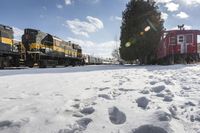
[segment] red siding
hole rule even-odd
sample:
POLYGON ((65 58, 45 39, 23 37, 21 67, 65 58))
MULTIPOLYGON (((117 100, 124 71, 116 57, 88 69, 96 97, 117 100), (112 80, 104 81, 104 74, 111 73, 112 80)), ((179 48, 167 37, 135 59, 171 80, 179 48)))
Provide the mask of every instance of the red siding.
POLYGON ((200 30, 173 30, 172 31, 168 31, 164 32, 167 33, 166 37, 162 39, 158 48, 157 55, 158 59, 163 58, 169 55, 176 54, 181 54, 181 46, 176 40, 176 44, 169 44, 170 42, 170 37, 174 37, 178 38, 178 35, 187 35, 192 34, 193 36, 193 42, 189 44, 187 44, 186 49, 187 47, 186 53, 183 54, 196 54, 197 52, 197 34, 199 34, 200 36, 200 30))

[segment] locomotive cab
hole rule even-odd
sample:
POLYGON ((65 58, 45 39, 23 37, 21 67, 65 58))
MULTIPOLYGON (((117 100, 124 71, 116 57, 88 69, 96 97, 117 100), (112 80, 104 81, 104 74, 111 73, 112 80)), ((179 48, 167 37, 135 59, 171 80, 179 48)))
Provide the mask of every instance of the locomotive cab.
POLYGON ((15 66, 18 66, 19 64, 19 56, 18 49, 17 51, 15 44, 14 46, 13 37, 14 39, 13 35, 14 33, 12 27, 7 26, 3 25, 0 25, 0 68, 15 66))
POLYGON ((0 46, 1 44, 0 50, 5 52, 8 53, 6 52, 10 52, 12 51, 13 41, 13 30, 12 28, 8 26, 0 25, 0 46))

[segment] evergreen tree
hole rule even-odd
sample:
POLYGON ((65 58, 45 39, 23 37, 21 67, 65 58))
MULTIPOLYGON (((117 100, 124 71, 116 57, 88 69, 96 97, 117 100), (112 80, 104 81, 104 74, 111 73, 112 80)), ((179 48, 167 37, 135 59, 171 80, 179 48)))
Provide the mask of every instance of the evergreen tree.
POLYGON ((160 39, 163 28, 163 21, 161 18, 161 14, 158 10, 158 8, 152 0, 131 0, 127 5, 126 9, 123 13, 123 17, 121 29, 121 35, 120 39, 121 41, 120 52, 121 58, 127 61, 132 61, 138 59, 140 59, 139 60, 141 64, 145 64, 152 63, 156 56, 156 49, 159 44, 160 39))

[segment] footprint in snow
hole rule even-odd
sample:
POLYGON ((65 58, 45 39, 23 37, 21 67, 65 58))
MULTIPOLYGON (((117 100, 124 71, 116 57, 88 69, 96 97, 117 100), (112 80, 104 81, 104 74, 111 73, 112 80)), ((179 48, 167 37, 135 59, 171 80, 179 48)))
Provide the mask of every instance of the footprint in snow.
POLYGON ((102 82, 107 83, 111 81, 109 80, 106 80, 102 82))
POLYGON ((163 101, 168 102, 172 102, 173 100, 173 96, 169 95, 168 95, 164 96, 164 97, 163 101))
POLYGON ((27 118, 23 118, 25 119, 21 119, 20 121, 9 121, 11 120, 0 121, 0 131, 4 132, 2 133, 8 133, 6 132, 13 133, 19 133, 20 131, 20 129, 21 127, 29 122, 29 119, 27 118))
POLYGON ((159 82, 157 81, 150 81, 150 83, 149 81, 150 85, 154 85, 159 82))
POLYGON ((78 103, 71 106, 77 109, 81 108, 80 107, 80 104, 78 103))
POLYGON ((117 125, 124 124, 126 121, 126 117, 125 113, 124 113, 121 111, 116 107, 113 107, 108 109, 109 117, 110 121, 114 124, 117 125))
POLYGON ((110 87, 106 87, 102 88, 99 88, 99 91, 102 91, 110 89, 110 87))
POLYGON ((85 90, 90 90, 92 88, 85 88, 85 90))
POLYGON ((0 124, 0 128, 9 127, 13 124, 13 122, 6 120, 5 121, 1 121, 0 124))
POLYGON ((188 86, 182 86, 182 89, 185 90, 190 90, 192 88, 188 86))
POLYGON ((151 75, 150 74, 149 79, 153 79, 154 77, 155 76, 151 75))
POLYGON ((79 117, 85 117, 81 114, 79 113, 75 113, 74 112, 73 117, 81 118, 79 117))
POLYGON ((196 104, 190 101, 188 102, 186 102, 185 105, 188 106, 196 106, 196 104))
POLYGON ((105 94, 99 94, 98 97, 108 100, 112 100, 112 99, 109 95, 105 94))
POLYGON ((170 114, 163 111, 156 111, 155 114, 159 121, 171 121, 172 118, 170 114))
POLYGON ((76 121, 79 126, 85 129, 86 129, 90 122, 91 124, 92 120, 93 119, 87 118, 83 118, 81 119, 76 121))
POLYGON ((92 119, 88 118, 84 118, 77 120, 75 124, 71 125, 70 124, 68 129, 61 129, 57 132, 60 133, 81 133, 85 130, 86 130, 88 125, 92 122, 92 119))
POLYGON ((166 133, 168 132, 163 129, 164 128, 154 126, 152 125, 143 125, 139 127, 133 130, 132 129, 132 133, 166 133))
POLYGON ((160 85, 158 86, 152 87, 151 91, 152 89, 152 92, 159 93, 164 90, 165 90, 166 87, 164 85, 160 85))
POLYGON ((11 100, 22 100, 24 98, 18 97, 5 97, 2 99, 11 100))
POLYGON ((82 101, 79 99, 74 99, 75 103, 76 102, 82 101))
POLYGON ((134 91, 134 89, 129 89, 119 88, 119 91, 127 92, 132 91, 134 91))
POLYGON ((145 89, 146 90, 143 90, 139 93, 145 94, 149 94, 150 93, 149 90, 145 89))
POLYGON ((141 108, 146 109, 148 105, 150 100, 145 97, 141 97, 137 99, 136 98, 136 102, 139 108, 140 106, 141 108))
POLYGON ((80 110, 81 113, 85 115, 89 115, 93 113, 94 113, 95 109, 92 107, 88 107, 86 108, 82 108, 84 109, 80 110))

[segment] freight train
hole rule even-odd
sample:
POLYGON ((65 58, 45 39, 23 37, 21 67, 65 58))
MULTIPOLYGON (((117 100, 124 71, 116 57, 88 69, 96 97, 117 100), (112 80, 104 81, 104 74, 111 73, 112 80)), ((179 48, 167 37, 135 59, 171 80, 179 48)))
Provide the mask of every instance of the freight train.
POLYGON ((166 64, 185 63, 198 62, 200 58, 200 30, 185 30, 183 27, 179 29, 181 30, 175 30, 165 31, 162 36, 160 44, 157 51, 157 60, 158 64, 166 64))
POLYGON ((89 55, 83 55, 84 59, 86 65, 98 65, 103 64, 103 59, 101 58, 96 57, 89 55))
POLYGON ((70 42, 67 42, 57 37, 47 33, 45 33, 39 30, 31 29, 25 29, 22 38, 22 42, 14 43, 13 36, 13 30, 10 26, 0 25, 0 68, 9 67, 17 67, 21 64, 25 65, 26 66, 33 67, 34 65, 38 65, 39 67, 44 68, 48 66, 52 66, 55 67, 58 65, 62 65, 66 66, 71 65, 73 66, 78 65, 83 65, 84 61, 82 57, 82 50, 80 46, 76 44, 70 42))

